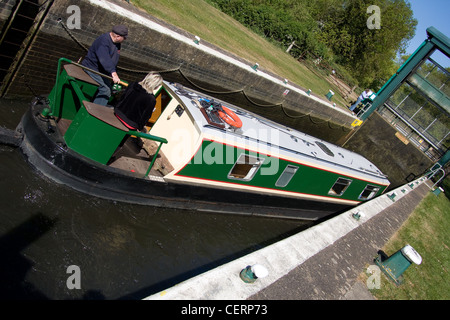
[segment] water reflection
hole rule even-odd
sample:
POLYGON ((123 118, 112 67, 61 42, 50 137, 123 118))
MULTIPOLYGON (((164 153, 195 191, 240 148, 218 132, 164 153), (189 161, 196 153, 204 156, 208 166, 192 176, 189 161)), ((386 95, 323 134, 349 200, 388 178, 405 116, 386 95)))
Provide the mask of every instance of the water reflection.
MULTIPOLYGON (((306 226, 303 222, 216 214, 127 204, 91 197, 49 180, 29 167, 19 149, 0 145, 0 213, 2 221, 0 225, 0 298, 21 299, 139 299, 164 289, 186 279, 255 250, 298 231, 306 226), (81 289, 68 289, 66 283, 69 276, 66 269, 71 265, 79 265, 81 273, 81 289)), ((14 129, 28 103, 21 101, 0 100, 0 125, 14 129)))

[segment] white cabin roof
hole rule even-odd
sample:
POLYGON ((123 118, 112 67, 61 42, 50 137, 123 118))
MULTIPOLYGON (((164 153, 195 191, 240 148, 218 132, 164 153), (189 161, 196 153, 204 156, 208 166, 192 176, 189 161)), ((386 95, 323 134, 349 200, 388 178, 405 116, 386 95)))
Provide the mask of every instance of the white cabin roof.
POLYGON ((243 109, 214 98, 215 101, 232 110, 238 115, 242 122, 242 126, 239 130, 228 126, 224 129, 216 128, 208 123, 195 100, 206 98, 213 99, 208 96, 183 87, 179 90, 172 84, 166 83, 180 98, 188 109, 199 129, 203 132, 205 137, 211 137, 224 143, 231 142, 238 145, 244 145, 263 154, 266 152, 270 154, 276 153, 280 158, 296 159, 300 162, 307 162, 322 167, 327 167, 332 171, 342 171, 351 176, 357 175, 364 179, 374 180, 385 185, 389 183, 385 175, 372 163, 361 155, 299 131, 276 123, 243 109), (190 90, 187 95, 185 90, 190 90))

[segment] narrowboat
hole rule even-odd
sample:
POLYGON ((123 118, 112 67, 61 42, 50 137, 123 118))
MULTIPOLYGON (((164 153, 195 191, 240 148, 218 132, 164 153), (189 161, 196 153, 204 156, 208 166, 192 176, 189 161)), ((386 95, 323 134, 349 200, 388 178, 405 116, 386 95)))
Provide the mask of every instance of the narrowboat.
POLYGON ((35 98, 17 128, 23 136, 20 146, 32 166, 52 180, 93 196, 131 203, 220 213, 241 214, 283 218, 314 220, 341 212, 382 194, 389 184, 387 177, 372 163, 358 154, 271 121, 240 108, 175 83, 164 82, 154 93, 157 103, 144 131, 129 130, 115 115, 113 108, 92 103, 98 86, 84 71, 84 67, 62 57, 58 63, 55 85, 48 96, 35 98))

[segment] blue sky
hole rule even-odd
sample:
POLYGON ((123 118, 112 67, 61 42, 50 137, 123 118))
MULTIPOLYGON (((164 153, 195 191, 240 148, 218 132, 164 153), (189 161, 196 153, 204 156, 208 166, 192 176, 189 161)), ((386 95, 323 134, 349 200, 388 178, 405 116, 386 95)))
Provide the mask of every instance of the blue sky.
MULTIPOLYGON (((414 17, 418 22, 414 38, 410 42, 407 50, 407 54, 413 53, 427 37, 426 30, 430 25, 434 27, 445 35, 450 38, 450 0, 410 0, 409 2, 413 11, 414 17)), ((445 67, 450 67, 450 59, 443 55, 435 53, 432 57, 435 59, 445 67)))

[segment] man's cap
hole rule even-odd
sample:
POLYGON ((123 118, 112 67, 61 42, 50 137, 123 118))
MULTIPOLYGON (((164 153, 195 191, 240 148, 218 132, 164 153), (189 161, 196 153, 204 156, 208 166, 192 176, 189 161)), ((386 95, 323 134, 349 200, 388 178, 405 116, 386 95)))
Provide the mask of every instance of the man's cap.
POLYGON ((128 36, 128 28, 124 25, 117 25, 112 28, 112 32, 113 32, 119 35, 124 37, 128 36))

